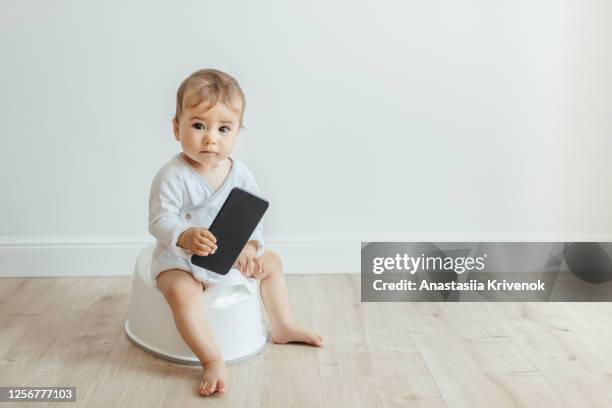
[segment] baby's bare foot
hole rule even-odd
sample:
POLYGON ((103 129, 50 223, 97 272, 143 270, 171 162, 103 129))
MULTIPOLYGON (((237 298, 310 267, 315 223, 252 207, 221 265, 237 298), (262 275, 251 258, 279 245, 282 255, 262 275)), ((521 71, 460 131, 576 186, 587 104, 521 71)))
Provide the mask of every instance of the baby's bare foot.
POLYGON ((298 342, 310 344, 318 347, 322 346, 323 339, 321 335, 311 330, 299 326, 295 324, 290 324, 272 330, 271 333, 272 339, 275 344, 283 344, 291 342, 298 342))
POLYGON ((199 394, 203 396, 207 396, 212 394, 216 391, 222 394, 227 390, 226 381, 226 368, 223 359, 220 357, 205 364, 203 367, 204 368, 203 377, 198 389, 199 394))

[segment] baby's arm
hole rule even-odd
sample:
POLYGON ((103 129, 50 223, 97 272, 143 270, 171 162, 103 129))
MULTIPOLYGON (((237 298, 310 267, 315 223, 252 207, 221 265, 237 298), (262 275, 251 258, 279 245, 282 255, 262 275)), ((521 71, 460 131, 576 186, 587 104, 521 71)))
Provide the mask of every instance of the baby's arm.
POLYGON ((180 216, 180 212, 182 207, 182 195, 179 186, 179 181, 164 177, 158 173, 153 180, 150 191, 149 202, 149 232, 162 244, 176 255, 187 259, 192 255, 186 250, 178 245, 179 237, 187 230, 194 226, 182 220, 180 216))
POLYGON ((179 188, 180 182, 169 179, 163 179, 159 174, 154 178, 151 188, 149 203, 149 231, 160 242, 178 256, 189 259, 193 253, 203 256, 216 252, 216 239, 211 232, 206 229, 195 227, 183 221, 180 216, 180 210, 182 206, 182 195, 179 188))

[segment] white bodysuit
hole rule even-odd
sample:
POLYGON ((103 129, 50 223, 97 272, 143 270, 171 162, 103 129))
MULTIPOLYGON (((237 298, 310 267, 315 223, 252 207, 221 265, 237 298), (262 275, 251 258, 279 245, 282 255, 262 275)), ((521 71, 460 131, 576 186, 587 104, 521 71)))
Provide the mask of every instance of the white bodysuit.
MULTIPOLYGON (((194 227, 208 228, 217 214, 233 187, 240 187, 253 193, 259 195, 260 193, 254 177, 246 165, 231 156, 232 165, 229 173, 222 185, 215 192, 199 174, 182 159, 180 153, 176 153, 156 174, 151 185, 149 201, 149 231, 157 240, 151 263, 151 275, 154 283, 159 273, 169 269, 179 269, 191 272, 199 282, 213 283, 218 281, 224 276, 192 264, 190 260, 193 253, 178 246, 177 242, 180 235, 189 228, 194 227)), ((263 231, 261 220, 249 240, 257 241, 257 256, 261 256, 264 250, 263 231)))

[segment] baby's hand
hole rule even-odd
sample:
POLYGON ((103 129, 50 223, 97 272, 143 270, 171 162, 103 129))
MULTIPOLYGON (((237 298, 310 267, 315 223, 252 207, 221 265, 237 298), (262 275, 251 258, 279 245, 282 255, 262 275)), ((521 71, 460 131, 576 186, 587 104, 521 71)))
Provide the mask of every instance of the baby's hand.
POLYGON ((216 239, 210 231, 204 228, 198 228, 192 227, 183 232, 178 239, 178 244, 179 246, 200 256, 206 256, 210 254, 214 254, 217 248, 216 239))
POLYGON ((252 277, 256 279, 263 279, 263 266, 260 258, 256 257, 255 256, 256 251, 253 246, 247 244, 243 249, 240 254, 234 266, 236 268, 246 277, 252 277))

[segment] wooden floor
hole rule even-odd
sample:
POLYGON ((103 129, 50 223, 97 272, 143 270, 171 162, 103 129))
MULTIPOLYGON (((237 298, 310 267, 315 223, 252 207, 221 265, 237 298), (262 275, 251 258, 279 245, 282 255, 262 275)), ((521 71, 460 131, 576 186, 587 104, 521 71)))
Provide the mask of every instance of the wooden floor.
POLYGON ((264 351, 252 359, 229 366, 229 389, 226 395, 203 400, 194 393, 202 372, 197 368, 170 363, 150 355, 132 344, 123 332, 131 281, 129 277, 92 278, 0 279, 0 386, 77 386, 78 403, 18 403, 18 407, 68 406, 115 407, 202 407, 372 407, 376 406, 479 407, 612 407, 612 303, 360 303, 359 275, 333 275, 287 275, 294 316, 302 323, 314 326, 324 336, 325 344, 321 349, 300 345, 267 345, 264 351))

